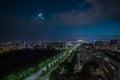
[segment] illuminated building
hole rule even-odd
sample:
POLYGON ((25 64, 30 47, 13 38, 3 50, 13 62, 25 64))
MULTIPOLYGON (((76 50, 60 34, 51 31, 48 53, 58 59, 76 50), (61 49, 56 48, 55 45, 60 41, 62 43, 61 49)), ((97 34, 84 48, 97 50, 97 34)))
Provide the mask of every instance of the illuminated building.
POLYGON ((83 63, 84 63, 88 61, 92 61, 92 57, 93 53, 92 50, 93 52, 92 48, 93 50, 93 45, 90 43, 82 43, 79 50, 81 58, 80 58, 83 63))
POLYGON ((104 73, 107 80, 120 80, 120 54, 116 52, 113 52, 108 50, 104 50, 103 52, 102 50, 102 61, 103 59, 102 64, 102 68, 104 73))
POLYGON ((6 45, 1 45, 0 48, 0 54, 4 54, 2 53, 15 50, 19 50, 24 48, 24 45, 19 42, 13 42, 15 43, 11 43, 6 45))

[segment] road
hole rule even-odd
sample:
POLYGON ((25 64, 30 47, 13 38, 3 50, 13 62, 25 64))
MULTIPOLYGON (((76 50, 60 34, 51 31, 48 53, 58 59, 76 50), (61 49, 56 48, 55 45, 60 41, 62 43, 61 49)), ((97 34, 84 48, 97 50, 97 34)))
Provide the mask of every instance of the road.
POLYGON ((55 67, 48 72, 45 76, 41 77, 38 77, 34 80, 49 80, 49 76, 51 72, 57 68, 59 66, 57 66, 55 67))
MULTIPOLYGON (((42 73, 43 69, 45 72, 47 70, 46 66, 47 68, 47 65, 45 66, 34 74, 23 80, 48 80, 49 78, 49 74, 54 70, 58 67, 57 66, 53 67, 54 68, 50 70, 45 76, 41 77, 39 77, 42 73)), ((74 50, 81 44, 76 44, 70 51, 69 49, 70 54, 72 51, 73 50, 74 50)), ((68 55, 63 59, 61 60, 63 61, 71 54, 68 55)), ((65 51, 64 53, 66 53, 65 51)))
POLYGON ((33 80, 37 78, 42 72, 42 70, 46 70, 46 66, 44 67, 34 74, 25 79, 26 80, 33 80))
MULTIPOLYGON (((44 76, 40 78, 39 76, 37 79, 34 80, 49 80, 49 74, 58 67, 58 65, 56 66, 51 70, 44 76)), ((71 48, 73 49, 68 52, 72 53, 72 50, 74 50, 81 44, 76 44, 75 47, 71 48)), ((62 62, 67 59, 70 55, 70 54, 66 56, 61 62, 62 62)))
MULTIPOLYGON (((58 66, 53 67, 45 76, 36 78, 35 80, 49 80, 49 74, 53 71, 59 66, 57 65, 58 66)), ((71 55, 69 53, 67 56, 63 58, 59 64, 65 60, 71 55)), ((71 51, 71 53, 72 53, 72 52, 71 51)))

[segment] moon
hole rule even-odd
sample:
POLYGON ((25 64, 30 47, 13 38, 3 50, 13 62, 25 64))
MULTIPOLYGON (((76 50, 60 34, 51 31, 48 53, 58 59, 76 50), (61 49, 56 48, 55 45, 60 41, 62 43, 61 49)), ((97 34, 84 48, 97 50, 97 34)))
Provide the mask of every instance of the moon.
POLYGON ((39 17, 42 21, 44 18, 43 13, 39 13, 38 15, 38 19, 39 17))

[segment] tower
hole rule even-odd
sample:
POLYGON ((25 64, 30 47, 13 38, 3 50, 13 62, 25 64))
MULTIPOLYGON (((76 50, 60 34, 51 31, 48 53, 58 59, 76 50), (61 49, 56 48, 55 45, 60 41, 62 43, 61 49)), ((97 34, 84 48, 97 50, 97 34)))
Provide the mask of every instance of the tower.
POLYGON ((26 48, 26 41, 23 42, 24 48, 26 48))

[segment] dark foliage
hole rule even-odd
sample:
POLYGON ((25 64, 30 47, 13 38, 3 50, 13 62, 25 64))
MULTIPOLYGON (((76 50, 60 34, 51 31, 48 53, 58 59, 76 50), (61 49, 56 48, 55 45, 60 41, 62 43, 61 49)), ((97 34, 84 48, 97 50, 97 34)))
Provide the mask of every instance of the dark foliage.
POLYGON ((34 50, 28 49, 24 49, 22 50, 10 51, 5 53, 2 55, 0 55, 0 79, 1 79, 10 74, 11 73, 16 73, 24 69, 27 69, 29 67, 35 67, 36 71, 37 71, 38 64, 43 61, 47 59, 52 57, 54 55, 59 52, 58 50, 50 49, 39 50, 39 49, 34 50))

